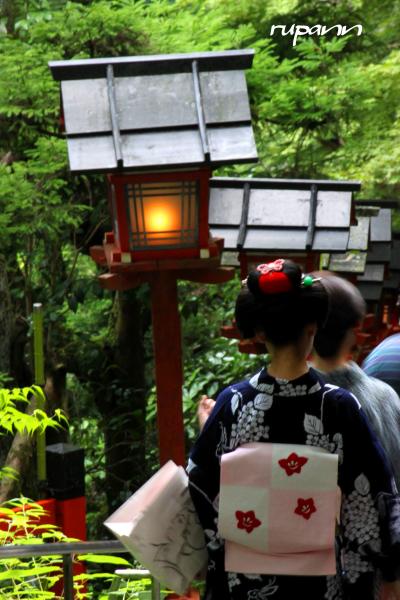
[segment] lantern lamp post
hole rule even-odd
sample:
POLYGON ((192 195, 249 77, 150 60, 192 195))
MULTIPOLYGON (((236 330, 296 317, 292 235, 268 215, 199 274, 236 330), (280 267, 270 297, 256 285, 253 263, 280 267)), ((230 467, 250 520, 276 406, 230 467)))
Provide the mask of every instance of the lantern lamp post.
POLYGON ((101 172, 107 174, 112 231, 106 233, 103 245, 91 248, 91 257, 108 271, 98 277, 103 288, 119 291, 133 288, 145 282, 150 284, 151 296, 160 459, 161 464, 172 458, 178 465, 185 462, 182 404, 182 370, 180 320, 178 310, 177 279, 183 279, 205 283, 221 283, 233 277, 235 270, 219 266, 224 239, 209 233, 209 182, 213 169, 220 166, 257 160, 244 70, 252 66, 253 50, 232 51, 51 62, 49 66, 55 79, 61 82, 62 105, 71 171, 77 173, 101 172))

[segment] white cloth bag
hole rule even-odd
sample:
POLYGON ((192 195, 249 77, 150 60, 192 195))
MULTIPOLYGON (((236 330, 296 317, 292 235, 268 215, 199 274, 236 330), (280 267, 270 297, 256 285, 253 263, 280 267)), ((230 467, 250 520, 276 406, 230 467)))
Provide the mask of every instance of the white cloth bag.
POLYGON ((168 461, 160 470, 107 519, 104 523, 141 564, 150 571, 155 578, 175 592, 181 594, 185 592, 196 575, 203 569, 207 562, 207 555, 203 530, 199 521, 188 490, 188 479, 184 467, 179 467, 172 461, 168 461))

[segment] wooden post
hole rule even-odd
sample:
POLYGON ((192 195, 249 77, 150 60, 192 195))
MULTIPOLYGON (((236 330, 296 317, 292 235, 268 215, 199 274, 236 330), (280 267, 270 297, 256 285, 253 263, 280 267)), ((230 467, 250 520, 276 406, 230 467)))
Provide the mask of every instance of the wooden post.
POLYGON ((178 310, 177 279, 172 271, 157 271, 151 279, 152 318, 157 394, 157 416, 159 439, 160 465, 162 465, 170 459, 179 465, 185 465, 184 425, 183 423, 182 392, 183 377, 182 370, 180 317, 178 310))

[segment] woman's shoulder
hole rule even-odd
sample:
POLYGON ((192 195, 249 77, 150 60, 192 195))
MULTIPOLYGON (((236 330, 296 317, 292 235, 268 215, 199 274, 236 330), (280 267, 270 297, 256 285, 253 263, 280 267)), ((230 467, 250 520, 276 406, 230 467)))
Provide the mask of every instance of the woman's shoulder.
POLYGON ((219 392, 216 401, 216 411, 220 411, 225 406, 236 402, 241 405, 242 405, 253 399, 255 395, 259 394, 261 392, 259 391, 272 393, 273 385, 272 385, 265 382, 265 369, 261 369, 253 375, 247 378, 230 384, 219 392))
POLYGON ((257 392, 258 388, 257 382, 261 372, 261 370, 254 375, 250 377, 230 384, 219 392, 217 399, 217 403, 218 402, 230 399, 233 395, 238 394, 242 394, 246 393, 257 392))
POLYGON ((322 401, 324 406, 331 414, 335 412, 339 419, 348 419, 353 416, 358 418, 362 406, 356 395, 353 392, 331 383, 325 383, 322 388, 322 401))

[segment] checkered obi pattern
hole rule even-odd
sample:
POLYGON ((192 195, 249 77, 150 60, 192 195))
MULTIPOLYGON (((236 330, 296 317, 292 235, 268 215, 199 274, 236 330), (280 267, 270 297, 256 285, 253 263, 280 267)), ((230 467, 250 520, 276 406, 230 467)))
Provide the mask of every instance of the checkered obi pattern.
POLYGON ((340 509, 340 491, 338 487, 338 455, 329 453, 323 448, 302 445, 263 443, 249 443, 241 446, 234 451, 223 455, 221 463, 221 481, 219 505, 219 533, 225 541, 225 570, 231 572, 286 575, 331 575, 336 573, 335 546, 335 533, 336 519, 340 509))

